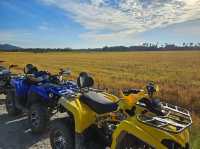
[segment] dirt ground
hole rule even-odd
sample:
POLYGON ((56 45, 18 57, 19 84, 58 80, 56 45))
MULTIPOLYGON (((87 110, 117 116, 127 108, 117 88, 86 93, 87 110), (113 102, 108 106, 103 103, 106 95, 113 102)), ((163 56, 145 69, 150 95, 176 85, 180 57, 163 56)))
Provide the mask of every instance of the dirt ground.
POLYGON ((5 101, 5 96, 1 95, 0 96, 0 149, 25 149, 29 148, 32 149, 39 149, 50 148, 50 144, 48 136, 48 132, 47 130, 44 134, 36 135, 32 134, 30 130, 28 125, 27 116, 21 115, 23 116, 13 117, 9 116, 6 112, 4 101, 5 101))

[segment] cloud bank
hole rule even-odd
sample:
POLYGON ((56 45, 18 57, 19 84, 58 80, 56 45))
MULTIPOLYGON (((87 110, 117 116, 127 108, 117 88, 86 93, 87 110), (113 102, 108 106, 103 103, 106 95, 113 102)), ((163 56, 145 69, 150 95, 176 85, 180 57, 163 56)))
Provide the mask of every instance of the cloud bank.
POLYGON ((53 5, 60 8, 65 11, 77 22, 85 28, 87 32, 81 35, 81 37, 94 40, 105 40, 114 41, 119 40, 130 39, 138 33, 144 32, 152 29, 169 26, 170 25, 187 21, 199 19, 200 17, 200 0, 41 0, 46 4, 53 5))

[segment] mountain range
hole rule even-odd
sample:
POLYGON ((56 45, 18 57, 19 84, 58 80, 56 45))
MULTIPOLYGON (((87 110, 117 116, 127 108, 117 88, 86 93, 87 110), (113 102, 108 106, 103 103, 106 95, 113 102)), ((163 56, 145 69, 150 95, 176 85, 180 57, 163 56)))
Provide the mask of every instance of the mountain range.
POLYGON ((0 50, 9 50, 7 51, 12 50, 14 50, 23 49, 20 47, 9 44, 0 44, 0 50))

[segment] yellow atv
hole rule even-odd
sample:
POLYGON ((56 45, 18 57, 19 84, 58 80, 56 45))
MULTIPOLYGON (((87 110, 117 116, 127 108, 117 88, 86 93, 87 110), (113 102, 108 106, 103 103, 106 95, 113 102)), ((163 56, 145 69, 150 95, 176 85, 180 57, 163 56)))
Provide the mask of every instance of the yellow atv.
POLYGON ((120 99, 115 96, 102 91, 91 88, 94 82, 92 78, 88 74, 83 72, 78 77, 77 81, 80 91, 75 94, 67 95, 60 98, 59 101, 61 111, 68 113, 68 117, 55 120, 50 133, 50 141, 53 149, 132 149, 189 149, 189 136, 190 138, 189 129, 192 123, 191 117, 189 111, 176 106, 170 105, 166 103, 162 103, 154 99, 154 94, 157 90, 157 87, 151 82, 146 86, 144 90, 130 89, 122 92, 124 98, 120 99))

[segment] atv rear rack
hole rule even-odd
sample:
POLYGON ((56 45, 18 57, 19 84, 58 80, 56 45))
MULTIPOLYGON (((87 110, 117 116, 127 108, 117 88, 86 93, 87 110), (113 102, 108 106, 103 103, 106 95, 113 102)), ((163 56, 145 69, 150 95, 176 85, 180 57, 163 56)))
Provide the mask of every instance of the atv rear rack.
POLYGON ((179 133, 183 131, 185 129, 191 126, 192 122, 192 119, 189 111, 187 110, 171 104, 165 103, 161 103, 162 107, 162 111, 166 114, 163 116, 154 116, 146 114, 141 114, 137 115, 137 119, 141 122, 145 124, 149 125, 153 127, 159 128, 159 129, 173 133, 179 133))

